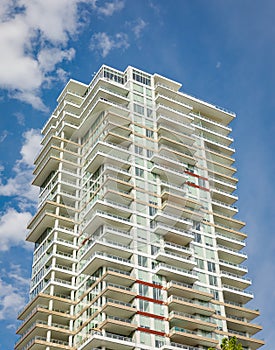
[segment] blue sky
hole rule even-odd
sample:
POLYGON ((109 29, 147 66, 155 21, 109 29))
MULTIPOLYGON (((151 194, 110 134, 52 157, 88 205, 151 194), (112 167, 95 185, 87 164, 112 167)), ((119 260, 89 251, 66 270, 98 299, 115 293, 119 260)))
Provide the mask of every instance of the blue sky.
POLYGON ((88 83, 103 63, 122 70, 131 65, 152 73, 156 72, 181 82, 185 92, 237 112, 237 118, 232 124, 235 141, 237 174, 239 181, 238 193, 239 218, 247 222, 245 230, 248 234, 247 246, 249 275, 253 281, 252 291, 256 294, 250 308, 260 308, 261 316, 257 321, 265 328, 257 337, 267 340, 263 349, 271 349, 274 336, 275 284, 274 263, 275 259, 274 208, 275 185, 274 181, 275 121, 275 68, 275 23, 274 19, 275 3, 271 0, 172 0, 106 0, 1 0, 0 5, 0 126, 0 322, 0 350, 11 350, 15 341, 16 315, 26 302, 29 282, 33 246, 24 242, 27 224, 35 210, 37 189, 30 187, 33 157, 37 154, 41 128, 55 106, 57 97, 68 79, 72 78, 88 83))

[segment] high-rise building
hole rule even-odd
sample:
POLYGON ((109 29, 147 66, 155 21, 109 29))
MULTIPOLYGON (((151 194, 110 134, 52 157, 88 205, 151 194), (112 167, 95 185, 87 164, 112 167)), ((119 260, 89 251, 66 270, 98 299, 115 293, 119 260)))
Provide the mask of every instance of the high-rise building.
POLYGON ((34 184, 40 187, 39 206, 36 214, 30 223, 27 241, 35 243, 30 291, 30 301, 18 315, 22 323, 17 332, 21 336, 15 346, 16 350, 100 349, 135 350, 155 349, 168 350, 186 349, 191 350, 218 348, 221 338, 236 336, 246 349, 255 350, 264 344, 253 336, 262 328, 251 321, 260 314, 245 305, 254 297, 247 289, 252 283, 246 276, 248 270, 242 263, 247 257, 244 251, 246 234, 242 230, 245 223, 233 217, 237 214, 236 178, 235 173, 230 123, 235 117, 233 113, 179 91, 182 85, 158 74, 151 75, 129 66, 124 73, 103 65, 89 85, 71 79, 58 98, 58 105, 43 129, 42 149, 35 161, 34 184))

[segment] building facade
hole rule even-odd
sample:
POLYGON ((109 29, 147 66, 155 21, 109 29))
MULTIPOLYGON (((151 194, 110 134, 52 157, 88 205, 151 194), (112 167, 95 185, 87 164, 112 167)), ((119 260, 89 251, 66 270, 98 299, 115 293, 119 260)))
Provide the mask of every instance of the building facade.
POLYGON ((36 214, 30 223, 27 241, 35 243, 29 302, 18 316, 22 322, 17 332, 20 336, 15 346, 16 350, 100 349, 135 350, 153 349, 170 350, 184 349, 191 350, 218 348, 222 338, 236 336, 245 349, 254 350, 262 347, 263 341, 253 337, 262 327, 250 321, 260 315, 258 311, 250 309, 245 305, 254 297, 247 289, 252 283, 246 276, 248 270, 243 264, 247 257, 244 251, 246 235, 242 230, 245 223, 233 217, 237 214, 236 178, 235 173, 230 123, 235 117, 233 113, 180 92, 181 84, 157 74, 151 75, 129 66, 124 73, 103 65, 89 85, 70 80, 58 98, 58 105, 43 129, 42 149, 35 161, 34 184, 40 187, 39 206, 36 214))

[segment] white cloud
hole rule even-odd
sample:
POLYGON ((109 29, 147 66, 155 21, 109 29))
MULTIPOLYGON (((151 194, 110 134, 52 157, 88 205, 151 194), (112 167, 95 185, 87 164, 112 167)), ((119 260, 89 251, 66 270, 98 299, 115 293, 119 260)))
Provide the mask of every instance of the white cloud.
POLYGON ((38 57, 39 66, 42 72, 50 72, 54 70, 57 64, 63 61, 64 60, 68 60, 68 61, 72 60, 75 54, 75 50, 72 48, 68 50, 65 51, 61 49, 57 48, 46 48, 44 49, 43 49, 39 52, 38 57))
POLYGON ((34 129, 30 129, 23 134, 24 141, 20 152, 21 158, 17 160, 13 169, 15 176, 8 179, 6 183, 0 182, 0 195, 5 196, 16 196, 17 201, 20 207, 25 209, 26 205, 30 207, 35 206, 37 198, 38 193, 38 189, 31 185, 32 178, 33 162, 35 157, 38 152, 40 147, 41 135, 39 130, 34 129))
POLYGON ((23 296, 19 294, 17 289, 13 286, 10 284, 4 284, 6 283, 0 280, 0 287, 2 291, 0 298, 1 302, 0 319, 1 320, 13 319, 16 318, 18 312, 23 306, 25 302, 25 300, 23 296))
POLYGON ((15 118, 16 117, 18 124, 24 126, 25 124, 25 119, 24 115, 20 112, 15 112, 17 113, 14 113, 15 118))
POLYGON ((74 50, 68 46, 69 39, 74 37, 78 32, 82 19, 78 11, 78 5, 82 3, 91 5, 95 2, 91 0, 12 0, 2 0, 0 6, 0 45, 1 49, 0 62, 0 88, 9 90, 10 96, 30 104, 36 109, 47 110, 40 96, 40 92, 42 87, 51 80, 50 74, 54 76, 58 65, 65 60, 69 61, 73 59, 74 55, 74 50))
POLYGON ((6 251, 10 249, 10 247, 20 245, 25 248, 32 248, 32 246, 25 243, 26 232, 27 234, 26 228, 28 223, 31 219, 32 215, 28 212, 19 212, 12 208, 8 208, 6 212, 1 213, 0 224, 0 251, 6 251))
POLYGON ((221 66, 221 62, 219 60, 216 64, 216 68, 219 69, 221 66))
POLYGON ((42 137, 40 131, 40 130, 35 129, 31 129, 27 131, 26 131, 23 136, 25 140, 20 152, 22 158, 19 162, 24 163, 29 167, 33 167, 33 163, 34 159, 38 152, 40 148, 40 142, 42 137))
POLYGON ((107 33, 103 32, 98 32, 100 33, 96 33, 92 36, 90 48, 100 53, 103 58, 107 56, 111 50, 116 49, 126 49, 129 47, 128 38, 126 34, 124 33, 118 33, 113 36, 109 36, 107 33))
POLYGON ((139 18, 139 19, 131 24, 129 24, 133 27, 131 28, 134 33, 136 38, 139 38, 141 35, 141 33, 143 30, 147 25, 147 24, 143 19, 139 18))
POLYGON ((116 0, 112 2, 107 2, 102 6, 97 6, 97 1, 94 1, 93 7, 98 13, 99 14, 106 16, 112 16, 114 13, 115 12, 122 10, 125 4, 124 5, 124 1, 120 0, 116 0))
POLYGON ((120 0, 116 0, 107 2, 103 5, 97 5, 97 0, 2 0, 0 4, 0 45, 1 49, 0 62, 0 88, 8 90, 10 97, 20 100, 26 103, 31 104, 33 108, 44 111, 48 111, 41 98, 41 89, 50 87, 51 82, 61 77, 64 79, 67 73, 58 66, 65 61, 71 61, 75 55, 75 51, 70 45, 70 39, 75 39, 80 30, 84 22, 90 20, 90 16, 85 16, 81 9, 81 4, 85 4, 100 15, 106 16, 110 16, 124 7, 124 1, 120 0))
MULTIPOLYGON (((8 272, 4 269, 1 270, 0 289, 0 320, 12 320, 16 319, 18 312, 24 305, 26 301, 24 295, 25 297, 28 287, 29 279, 24 276, 24 271, 17 265, 10 265, 10 271, 8 272)), ((14 324, 10 324, 6 327, 13 328, 14 324)))

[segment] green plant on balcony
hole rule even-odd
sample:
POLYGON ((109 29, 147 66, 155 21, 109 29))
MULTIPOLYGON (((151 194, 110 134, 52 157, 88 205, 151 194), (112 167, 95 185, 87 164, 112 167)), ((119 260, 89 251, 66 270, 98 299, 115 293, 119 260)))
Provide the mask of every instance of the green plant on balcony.
MULTIPOLYGON (((223 338, 221 345, 221 349, 224 350, 243 350, 242 344, 238 341, 236 337, 234 336, 235 337, 227 338, 223 338)), ((207 350, 215 350, 215 348, 210 348, 207 350)))

